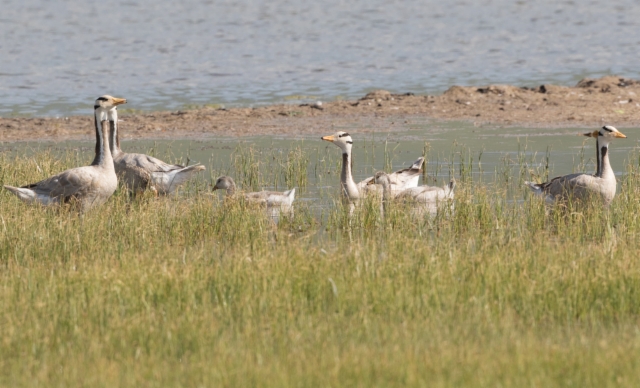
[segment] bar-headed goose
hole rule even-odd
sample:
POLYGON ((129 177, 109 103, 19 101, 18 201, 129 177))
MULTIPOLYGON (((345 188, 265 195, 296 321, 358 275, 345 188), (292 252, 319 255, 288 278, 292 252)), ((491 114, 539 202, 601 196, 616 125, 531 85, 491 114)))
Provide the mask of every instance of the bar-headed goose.
POLYGON ((390 176, 383 172, 377 172, 368 185, 378 184, 383 187, 383 197, 386 203, 392 200, 402 201, 411 205, 413 214, 418 215, 429 214, 433 216, 437 214, 438 208, 444 205, 450 205, 454 198, 454 191, 456 184, 455 178, 446 185, 442 187, 438 187, 423 185, 423 186, 408 188, 396 193, 392 193, 390 176))
POLYGON ((572 198, 580 200, 585 199, 594 194, 600 196, 605 207, 609 205, 615 196, 616 190, 616 181, 614 173, 610 164, 608 152, 610 142, 614 139, 627 137, 614 127, 607 125, 598 130, 584 134, 584 136, 596 138, 597 171, 594 175, 583 173, 578 173, 557 177, 547 182, 538 184, 531 182, 524 182, 535 194, 545 198, 546 202, 552 204, 558 201, 562 201, 572 198))
MULTIPOLYGON (((322 140, 328 141, 339 147, 342 151, 342 160, 341 183, 343 198, 347 200, 350 204, 354 204, 370 192, 378 192, 375 186, 369 184, 375 177, 370 177, 356 184, 353 179, 352 170, 352 149, 353 141, 350 135, 346 132, 341 131, 332 135, 322 137, 322 140)), ((422 170, 421 167, 425 158, 420 157, 413 163, 411 167, 397 171, 389 175, 390 192, 394 195, 408 188, 417 187, 422 170)))
POLYGON ((31 204, 54 205, 65 203, 71 203, 82 212, 86 211, 95 206, 103 204, 115 191, 117 187, 117 179, 109 146, 109 136, 110 128, 107 121, 103 121, 106 117, 106 112, 111 108, 123 103, 122 99, 100 97, 96 101, 94 106, 96 134, 96 155, 91 165, 70 169, 36 183, 20 187, 3 186, 19 197, 23 202, 31 204))
POLYGON ((151 156, 143 154, 131 153, 126 153, 121 150, 119 136, 117 107, 114 107, 108 111, 108 117, 112 129, 111 138, 111 151, 113 156, 116 172, 121 178, 127 187, 133 190, 143 190, 148 189, 156 192, 160 194, 172 194, 177 188, 185 183, 196 173, 205 170, 205 166, 198 164, 189 166, 175 165, 169 164, 151 156))
MULTIPOLYGON (((260 205, 266 207, 268 215, 277 221, 280 215, 293 216, 293 202, 295 198, 295 188, 284 192, 265 191, 242 193, 245 200, 250 203, 260 205)), ((213 190, 225 190, 227 198, 232 198, 237 195, 237 188, 233 178, 226 176, 221 176, 216 181, 213 190)))

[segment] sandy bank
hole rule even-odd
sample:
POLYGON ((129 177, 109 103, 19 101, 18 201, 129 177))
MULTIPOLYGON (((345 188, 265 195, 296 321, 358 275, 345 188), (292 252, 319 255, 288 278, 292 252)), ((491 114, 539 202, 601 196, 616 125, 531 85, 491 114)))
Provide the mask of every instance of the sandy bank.
MULTIPOLYGON (((545 127, 597 127, 605 123, 621 127, 640 126, 640 82, 615 76, 608 76, 598 79, 583 79, 574 87, 547 85, 531 88, 507 85, 473 86, 453 86, 441 95, 423 96, 408 94, 393 94, 387 91, 375 91, 356 101, 339 101, 300 105, 282 104, 253 108, 216 109, 210 108, 171 112, 156 112, 137 114, 122 114, 120 126, 123 137, 152 139, 175 138, 197 138, 283 134, 314 135, 329 133, 335 128, 357 128, 363 131, 388 131, 408 129, 412 121, 417 119, 454 120, 473 121, 477 126, 488 125, 545 127)), ((86 116, 75 116, 62 119, 46 118, 0 118, 0 141, 93 139, 93 118, 89 105, 86 116)))

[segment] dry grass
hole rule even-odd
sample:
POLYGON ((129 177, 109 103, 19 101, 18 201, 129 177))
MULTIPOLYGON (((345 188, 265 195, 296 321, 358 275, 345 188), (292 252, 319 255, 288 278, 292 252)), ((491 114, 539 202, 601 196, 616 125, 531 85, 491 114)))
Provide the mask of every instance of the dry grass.
MULTIPOLYGON (((224 203, 207 194, 205 185, 195 184, 178 198, 143 198, 132 201, 120 190, 104 207, 80 217, 64 209, 29 208, 5 191, 0 192, 0 385, 7 386, 437 386, 637 386, 640 382, 640 241, 640 187, 638 165, 628 165, 618 196, 608 211, 590 205, 547 212, 542 204, 518 190, 523 160, 495 173, 495 182, 472 182, 473 163, 464 158, 457 166, 458 187, 455 214, 444 212, 433 219, 413 220, 400 205, 392 205, 384 219, 379 218, 379 206, 369 202, 349 221, 338 203, 320 217, 300 203, 294 220, 274 226, 260 210, 246 208, 240 203, 224 203)), ((33 181, 78 163, 73 154, 59 160, 48 153, 29 159, 0 157, 0 183, 13 184, 33 181)), ((293 155, 302 162, 281 163, 283 171, 302 170, 309 155, 293 155)), ((266 170, 241 182, 246 188, 256 181, 273 179, 266 170)), ((257 159, 245 150, 239 157, 249 165, 257 159)), ((301 179, 291 174, 284 183, 301 179)))

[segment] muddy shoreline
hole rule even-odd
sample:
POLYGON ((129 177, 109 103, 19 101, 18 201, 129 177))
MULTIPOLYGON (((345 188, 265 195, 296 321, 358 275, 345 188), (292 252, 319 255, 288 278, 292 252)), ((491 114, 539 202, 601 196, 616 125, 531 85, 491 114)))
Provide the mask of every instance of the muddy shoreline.
MULTIPOLYGON (((280 104, 255 108, 239 108, 223 109, 207 108, 170 112, 156 112, 133 114, 121 114, 120 130, 123 139, 168 139, 172 138, 197 139, 267 135, 309 136, 330 133, 333 129, 355 128, 361 132, 409 130, 413 122, 429 120, 448 121, 468 121, 477 126, 574 127, 598 127, 606 123, 622 128, 640 126, 640 82, 613 75, 597 79, 584 79, 572 87, 545 84, 533 89, 509 85, 469 86, 453 86, 441 95, 395 94, 381 90, 370 93, 356 101, 338 101, 309 104, 280 104)), ((63 118, 0 118, 0 142, 51 140, 93 140, 93 117, 88 106, 88 115, 63 118)))

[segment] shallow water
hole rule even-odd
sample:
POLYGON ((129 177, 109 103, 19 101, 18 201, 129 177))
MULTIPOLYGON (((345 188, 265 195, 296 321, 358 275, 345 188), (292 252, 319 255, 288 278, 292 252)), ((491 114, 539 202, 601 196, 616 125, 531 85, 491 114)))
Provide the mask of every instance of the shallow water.
MULTIPOLYGON (((595 149, 593 139, 579 136, 592 129, 551 129, 476 127, 467 123, 438 123, 426 122, 413 124, 412 130, 389 134, 373 133, 358 133, 357 129, 343 128, 350 132, 354 140, 354 176, 356 182, 371 176, 378 170, 393 171, 407 167, 427 150, 427 170, 420 184, 444 186, 453 176, 460 182, 462 173, 468 177, 467 183, 504 187, 515 202, 523 198, 522 179, 532 180, 530 171, 544 174, 548 156, 549 177, 575 172, 595 172, 595 149)), ((208 188, 219 175, 233 176, 239 185, 248 190, 268 189, 282 191, 297 185, 296 201, 308 203, 310 207, 320 209, 328 207, 338 195, 341 158, 339 148, 319 139, 320 136, 290 140, 285 138, 264 136, 248 138, 224 138, 203 140, 149 141, 122 141, 124 151, 152 154, 168 162, 183 163, 203 163, 208 169, 196 179, 208 188), (287 184, 284 177, 287 159, 292 160, 290 153, 299 149, 307 160, 306 185, 287 184), (253 156, 254 167, 248 169, 241 167, 253 156), (257 177, 252 186, 248 176, 255 172, 257 177)), ((9 155, 25 155, 48 150, 59 156, 69 153, 77 155, 78 160, 90 163, 93 158, 94 144, 87 142, 25 142, 21 143, 0 144, 0 151, 9 155)), ((610 149, 610 158, 616 175, 622 176, 628 163, 639 163, 638 140, 622 139, 614 142, 610 149)), ((11 184, 25 184, 29 182, 5 182, 11 184)), ((631 132, 637 130, 632 128, 624 131, 631 132)))
POLYGON ((1 0, 0 27, 0 115, 54 116, 88 113, 95 98, 105 93, 129 98, 128 108, 142 110, 173 109, 202 104, 249 105, 286 101, 359 97, 371 89, 382 88, 397 92, 437 93, 454 84, 508 83, 531 86, 543 83, 574 84, 579 78, 613 73, 638 78, 637 53, 640 4, 632 0, 596 1, 538 1, 534 2, 499 0, 467 1, 387 1, 347 2, 339 0, 316 2, 272 0, 170 2, 165 0, 118 0, 103 4, 77 1, 51 2, 32 0, 1 0))

